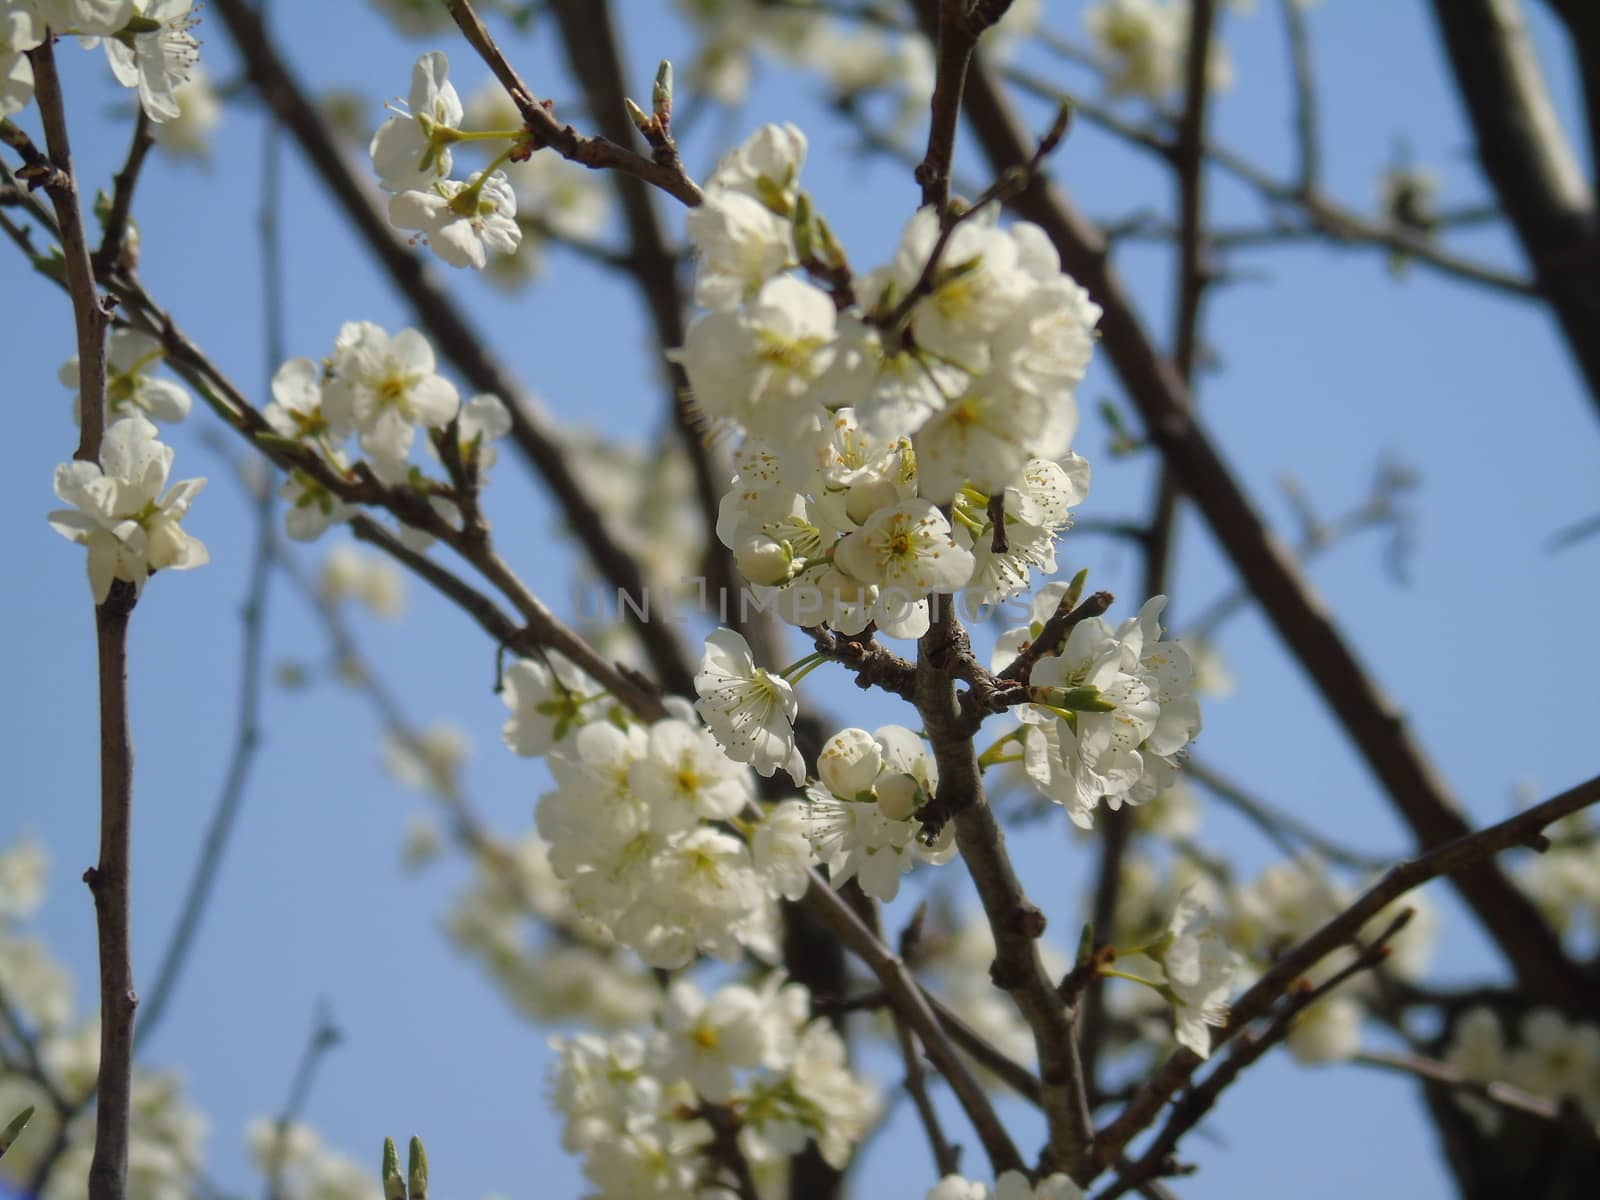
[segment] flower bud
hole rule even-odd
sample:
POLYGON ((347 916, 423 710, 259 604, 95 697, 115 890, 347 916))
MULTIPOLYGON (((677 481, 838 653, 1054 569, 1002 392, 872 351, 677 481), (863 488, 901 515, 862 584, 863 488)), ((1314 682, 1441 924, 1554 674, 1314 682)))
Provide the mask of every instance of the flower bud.
POLYGON ((858 728, 846 728, 833 735, 824 746, 818 759, 817 770, 821 779, 835 796, 849 800, 872 788, 882 765, 882 750, 870 733, 858 728))
POLYGON ((755 536, 746 540, 735 552, 735 562, 740 572, 751 582, 758 585, 775 585, 784 581, 789 575, 792 560, 789 550, 782 544, 767 536, 755 536))
POLYGON ((908 820, 915 812, 921 799, 921 792, 915 780, 907 774, 895 774, 886 776, 876 784, 877 801, 880 811, 885 818, 892 821, 908 820))

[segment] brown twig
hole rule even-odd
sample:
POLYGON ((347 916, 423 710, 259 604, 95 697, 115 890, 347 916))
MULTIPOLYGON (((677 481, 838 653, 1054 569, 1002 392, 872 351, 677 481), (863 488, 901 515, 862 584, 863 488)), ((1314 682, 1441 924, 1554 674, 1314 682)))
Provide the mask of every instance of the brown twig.
POLYGON ((111 314, 97 287, 80 205, 80 188, 74 172, 61 88, 50 38, 38 47, 28 52, 35 76, 35 97, 46 136, 48 159, 55 173, 45 178, 44 186, 52 202, 65 263, 65 277, 74 312, 79 366, 79 387, 81 399, 80 438, 74 457, 81 461, 97 462, 104 421, 106 382, 105 340, 111 314))
POLYGON ((1111 592, 1101 591, 1090 595, 1075 606, 1069 607, 1070 593, 1063 598, 1063 602, 1045 623, 1039 637, 1024 647, 1017 656, 998 676, 1001 681, 1022 684, 1026 683, 1033 667, 1041 658, 1059 653, 1071 631, 1084 620, 1101 615, 1109 609, 1115 598, 1111 592))
POLYGON ((539 145, 551 147, 563 157, 592 169, 620 171, 649 183, 692 207, 701 201, 701 191, 677 163, 644 156, 604 137, 580 135, 571 125, 564 124, 555 117, 549 103, 540 101, 505 57, 468 0, 444 0, 463 36, 507 91, 539 145))
POLYGON ((897 1010, 891 1010, 896 1037, 905 1071, 904 1088, 911 1099, 928 1142, 940 1177, 958 1172, 960 1163, 960 1147, 951 1144, 945 1134, 927 1089, 926 1080, 914 1036, 897 1010))
MULTIPOLYGON (((1208 140, 1204 151, 1209 162, 1254 190, 1269 205, 1290 209, 1302 215, 1310 225, 1304 232, 1340 244, 1377 247, 1404 254, 1442 274, 1529 299, 1539 295, 1536 285, 1523 276, 1449 251, 1421 234, 1388 221, 1373 221, 1317 190, 1303 192, 1295 182, 1283 182, 1227 146, 1208 140)), ((1068 99, 1083 119, 1118 136, 1129 144, 1171 162, 1175 153, 1173 143, 1163 134, 1129 121, 1089 99, 1071 94, 1019 67, 1008 67, 1002 74, 1023 91, 1058 103, 1068 99)))
POLYGON ((128 237, 133 197, 143 165, 154 142, 153 125, 141 106, 138 110, 130 143, 123 166, 115 175, 111 205, 105 221, 101 243, 92 260, 97 276, 102 278, 115 271, 132 269, 136 263, 135 256, 129 253, 128 237))
POLYGON ((126 1197, 136 996, 130 954, 130 861, 132 818, 133 749, 128 722, 127 671, 127 632, 137 595, 132 584, 117 579, 104 602, 95 608, 99 668, 100 754, 100 849, 97 864, 83 873, 95 903, 100 977, 100 1057, 95 1096, 96 1136, 89 1178, 89 1200, 122 1200, 126 1197))

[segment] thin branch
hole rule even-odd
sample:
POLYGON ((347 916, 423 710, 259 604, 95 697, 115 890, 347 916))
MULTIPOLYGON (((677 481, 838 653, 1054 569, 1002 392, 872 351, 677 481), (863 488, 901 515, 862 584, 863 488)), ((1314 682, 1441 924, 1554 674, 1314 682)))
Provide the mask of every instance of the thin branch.
POLYGON ((292 1125, 300 1118, 310 1094, 317 1068, 327 1053, 341 1041, 342 1035, 332 1022, 325 1004, 318 1002, 311 1033, 304 1048, 291 1083, 286 1101, 275 1122, 273 1148, 265 1193, 266 1200, 283 1200, 283 1178, 288 1137, 292 1125))
POLYGON ((501 51, 468 0, 443 0, 468 43, 476 51, 509 94, 539 145, 553 148, 563 157, 593 169, 620 171, 640 179, 664 191, 691 207, 701 203, 702 195, 698 186, 684 173, 680 164, 668 163, 641 155, 604 137, 580 135, 572 126, 561 123, 554 115, 548 101, 540 102, 501 51))
POLYGON ((977 43, 977 36, 968 26, 965 0, 922 0, 930 8, 937 3, 936 69, 926 153, 913 174, 921 189, 921 204, 933 206, 942 216, 949 202, 950 174, 954 151, 956 127, 960 117, 962 93, 967 70, 977 43))
MULTIPOLYGON (((1233 1004, 1228 1023, 1212 1035, 1213 1050, 1227 1041, 1260 1016, 1304 974, 1334 950, 1352 940, 1371 919, 1399 897, 1430 880, 1462 871, 1507 849, 1520 846, 1540 847, 1543 828, 1600 800, 1600 777, 1596 777, 1502 822, 1453 841, 1422 856, 1394 866, 1353 903, 1280 959, 1233 1004)), ((1100 1169, 1113 1161, 1136 1135, 1150 1124, 1167 1101, 1181 1088, 1203 1060, 1186 1048, 1176 1051, 1144 1085, 1121 1113, 1095 1137, 1095 1163, 1100 1169)))
POLYGON ((133 787, 133 750, 128 721, 127 670, 127 632, 137 595, 132 584, 117 579, 104 602, 96 606, 100 727, 100 847, 98 863, 83 873, 95 903, 100 981, 100 1057, 95 1096, 96 1136, 89 1176, 89 1200, 126 1200, 136 996, 131 963, 130 914, 130 871, 133 787))
MULTIPOLYGON (((1237 570, 1384 787, 1423 848, 1444 844, 1471 831, 1445 784, 1412 737, 1401 714, 1368 675, 1277 537, 1266 526, 1207 436, 1188 411, 1187 391, 1172 364, 1153 347, 1120 280, 1108 268, 1101 239, 1060 190, 1039 179, 1013 202, 1014 211, 1044 228, 1061 254, 1063 265, 1102 307, 1101 342, 1145 422, 1150 440, 1161 450, 1237 570)), ((1479 861, 1452 878, 1525 987, 1547 1001, 1578 1011, 1600 1002, 1600 989, 1570 958, 1538 910, 1494 865, 1479 861)), ((998 171, 1027 160, 1030 149, 1022 126, 988 69, 979 61, 969 71, 966 112, 993 169, 998 171)))
MULTIPOLYGON (((130 862, 132 813, 133 751, 128 721, 127 638, 129 621, 138 596, 133 584, 117 579, 95 611, 98 669, 100 786, 99 861, 84 874, 95 904, 99 968, 100 1030, 99 1072, 96 1087, 96 1136, 89 1176, 89 1200, 125 1200, 127 1182, 135 994, 130 953, 130 862)), ((81 422, 77 459, 98 462, 106 396, 105 337, 110 317, 96 286, 78 197, 62 95, 50 39, 29 53, 35 75, 35 95, 55 176, 46 185, 56 213, 75 322, 79 355, 81 422)))
POLYGON ((940 1177, 957 1173, 960 1165, 960 1147, 951 1145, 943 1130, 937 1113, 927 1090, 926 1079, 913 1035, 897 1012, 891 1010, 896 1037, 905 1071, 904 1088, 911 1099, 929 1144, 940 1177))
POLYGON ((46 136, 48 159, 55 172, 43 182, 52 202, 65 263, 66 285, 73 304, 79 365, 79 388, 81 399, 80 436, 75 459, 97 463, 103 431, 106 384, 105 339, 111 315, 98 290, 83 221, 79 183, 74 173, 62 94, 50 38, 28 54, 35 76, 35 97, 46 136))
POLYGON ((890 997, 895 1009, 917 1034, 930 1058, 952 1089, 984 1147, 994 1174, 1024 1167, 1021 1157, 986 1096, 935 1015, 931 998, 921 990, 902 959, 883 944, 827 883, 814 873, 803 903, 834 935, 872 971, 890 997))
POLYGON ((1302 193, 1310 194, 1315 190, 1319 179, 1321 158, 1318 111, 1318 92, 1307 20, 1303 4, 1293 0, 1280 0, 1292 65, 1294 92, 1294 122, 1297 156, 1296 185, 1302 193))
POLYGON ((1468 1077, 1449 1064, 1417 1055, 1375 1051, 1359 1051, 1349 1061, 1407 1075, 1434 1084, 1482 1098, 1509 1110, 1551 1121, 1585 1132, 1592 1139, 1600 1140, 1600 1126, 1581 1120, 1570 1123, 1561 1103, 1548 1097, 1537 1095, 1503 1081, 1484 1081, 1468 1077))
MULTIPOLYGON (((1295 184, 1282 182, 1238 153, 1214 141, 1206 141, 1206 159, 1258 193, 1266 203, 1300 212, 1320 238, 1343 244, 1378 247, 1407 256, 1445 274, 1507 293, 1535 299, 1539 293, 1535 284, 1523 276, 1473 260, 1444 249, 1417 232, 1386 221, 1374 221, 1318 192, 1302 193, 1295 184)), ((1010 66, 1002 74, 1022 90, 1057 103, 1070 101, 1077 115, 1169 163, 1175 154, 1173 143, 1162 133, 1144 128, 1089 100, 1069 93, 1023 69, 1010 66)))
POLYGON ((140 105, 123 167, 114 177, 114 186, 110 209, 106 219, 100 246, 92 258, 98 278, 119 270, 130 270, 134 265, 134 256, 129 253, 128 235, 131 217, 132 200, 143 165, 154 142, 153 125, 140 105))

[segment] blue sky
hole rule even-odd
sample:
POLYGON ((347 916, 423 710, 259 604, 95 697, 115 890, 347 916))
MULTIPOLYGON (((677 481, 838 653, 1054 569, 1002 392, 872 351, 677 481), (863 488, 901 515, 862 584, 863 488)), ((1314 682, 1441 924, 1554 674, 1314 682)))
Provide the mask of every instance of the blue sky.
MULTIPOLYGON (((1509 812, 1517 787, 1548 795, 1592 774, 1600 648, 1579 623, 1593 603, 1600 539, 1554 555, 1543 547, 1552 532, 1600 508, 1594 467, 1600 428, 1551 322, 1539 309, 1414 270, 1397 283, 1376 253, 1311 246, 1239 259, 1262 273, 1217 293, 1207 329, 1221 365, 1200 387, 1206 423, 1257 501, 1288 530, 1278 479, 1290 472, 1326 513, 1358 503, 1379 457, 1392 453, 1421 471, 1410 586, 1398 588, 1382 571, 1377 540, 1358 537, 1317 561, 1315 583, 1472 814, 1486 822, 1509 812)), ((442 1197, 581 1194, 544 1099, 545 1032, 522 1023, 437 928, 463 873, 454 863, 414 878, 397 861, 404 822, 424 805, 377 771, 377 720, 358 695, 328 685, 266 694, 263 751, 182 991, 146 1052, 151 1063, 178 1066, 211 1122, 208 1174, 249 1191, 243 1124, 279 1108, 319 999, 346 1035, 325 1063, 305 1115, 331 1143, 374 1163, 383 1136, 424 1135, 442 1197)), ((79 1004, 93 1002, 93 909, 76 878, 95 852, 92 619, 80 554, 47 529, 50 469, 72 449, 68 396, 54 374, 73 349, 67 302, 7 251, 0 258, 14 433, 0 441, 0 498, 10 549, 0 631, 10 685, 0 695, 8 773, 0 842, 30 832, 50 847, 52 889, 39 926, 77 976, 79 1004)), ((131 687, 138 760, 134 908, 135 970, 145 985, 168 934, 224 769, 232 728, 249 539, 246 503, 204 438, 203 414, 176 432, 177 474, 212 478, 188 525, 211 546, 211 567, 154 581, 133 622, 131 687)), ((1203 1167, 1180 1191, 1195 1200, 1254 1194, 1439 1196, 1449 1189, 1412 1088, 1347 1066, 1305 1071, 1275 1056, 1243 1081, 1185 1153, 1203 1167)), ((1330 191, 1367 212, 1397 143, 1440 176, 1446 204, 1483 199, 1469 140, 1421 3, 1329 0, 1313 12, 1330 191)), ((256 237, 262 122, 253 104, 231 104, 208 168, 153 161, 137 202, 147 287, 251 394, 266 378, 256 237)), ((1229 624, 1222 646, 1240 691, 1209 706, 1201 749, 1209 761, 1348 841, 1379 852, 1407 845, 1383 798, 1262 620, 1248 612, 1229 624)), ((617 282, 558 252, 541 284, 515 299, 456 273, 451 286, 514 369, 564 419, 625 438, 659 426, 662 405, 638 304, 617 282)), ((492 649, 452 611, 415 586, 401 622, 361 627, 361 644, 420 724, 444 717, 469 730, 478 750, 466 771, 467 791, 495 828, 526 829, 545 772, 500 750, 492 649)), ((812 81, 772 66, 737 115, 704 122, 685 148, 695 171, 760 122, 794 120, 812 137, 806 182, 860 264, 885 258, 917 195, 904 169, 850 155, 851 137, 826 116, 812 81)), ((290 354, 321 355, 345 319, 402 326, 408 319, 291 149, 286 155, 287 336, 290 354)), ((385 31, 364 5, 278 0, 275 23, 302 79, 361 90, 372 103, 404 92, 414 55, 442 43, 464 92, 483 76, 458 43, 406 42, 385 31)), ((1285 172, 1291 162, 1285 59, 1274 7, 1227 23, 1239 81, 1217 104, 1218 134, 1285 172)), ((1095 215, 1167 206, 1170 180, 1084 125, 1056 157, 1057 175, 1095 215)), ((489 501, 509 558, 556 608, 570 610, 569 551, 553 539, 549 507, 505 460, 489 501)), ((80 172, 107 180, 125 147, 127 114, 100 58, 62 47, 80 172)), ((1108 458, 1092 406, 1118 389, 1102 360, 1079 394, 1086 416, 1078 448, 1096 467, 1086 518, 1137 517, 1147 503, 1150 463, 1108 458)), ((1064 833, 1018 840, 1020 870, 1058 929, 1075 929, 1089 859, 1064 833)), ((1196 520, 1185 519, 1174 589, 1175 624, 1231 587, 1230 572, 1196 520)), ((641 96, 658 56, 682 57, 683 35, 658 4, 619 2, 641 96)), ((1137 563, 1127 549, 1085 533, 1067 538, 1060 557, 1136 607, 1137 563)), ((280 581, 272 590, 267 651, 273 663, 321 658, 321 629, 280 581)), ((926 1161, 909 1124, 879 1142, 861 1177, 861 1194, 920 1196, 903 1171, 926 1161)), ((1432 890, 1449 921, 1438 954, 1440 978, 1473 979, 1499 969, 1443 888, 1432 890)), ((1121 260, 1155 331, 1168 325, 1171 265, 1165 252, 1137 248, 1121 260)), ((892 719, 825 670, 800 691, 848 724, 892 719)), ((1272 858, 1254 834, 1208 806, 1204 840, 1250 869, 1272 858)), ((1531 14, 1568 128, 1576 128, 1574 80, 1540 5, 1531 14)), ((548 32, 512 49, 535 88, 560 77, 548 32)), ((218 19, 200 27, 213 77, 231 79, 235 61, 218 19)), ((1460 249, 1514 267, 1518 258, 1499 231, 1459 238, 1460 249)), ((1230 224, 1258 214, 1237 187, 1218 185, 1215 204, 1230 224)), ((1048 20, 1076 32, 1083 4, 1048 0, 1048 20)))

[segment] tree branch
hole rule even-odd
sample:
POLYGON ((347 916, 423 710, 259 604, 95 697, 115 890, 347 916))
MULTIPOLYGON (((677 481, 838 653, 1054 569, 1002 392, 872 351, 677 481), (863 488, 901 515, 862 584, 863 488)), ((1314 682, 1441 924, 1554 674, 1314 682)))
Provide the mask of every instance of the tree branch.
MULTIPOLYGON (((1543 828, 1600 800, 1600 777, 1596 777, 1502 822, 1450 842, 1421 857, 1398 864, 1336 917, 1279 959, 1264 975, 1233 1004, 1227 1024, 1213 1034, 1213 1050, 1227 1041, 1260 1016, 1306 972, 1334 950, 1352 940, 1371 919, 1399 897, 1434 878, 1459 872, 1514 846, 1540 847, 1543 828)), ((1149 1124, 1203 1061, 1189 1049, 1179 1049, 1146 1082, 1122 1112, 1095 1137, 1095 1163, 1100 1169, 1113 1162, 1131 1140, 1149 1124)))
MULTIPOLYGON (((1470 829, 1442 780, 1409 733, 1402 715, 1369 677, 1279 539, 1270 532, 1188 409, 1188 392, 1173 365, 1154 349, 1121 283, 1105 260, 1102 240, 1060 190, 1039 179, 1014 200, 1015 212, 1045 228, 1061 255, 1063 266, 1102 305, 1101 341, 1150 434, 1278 632, 1387 791, 1424 849, 1464 836, 1470 829)), ((1538 910, 1491 864, 1478 862, 1452 879, 1525 986, 1534 994, 1574 1012, 1591 1010, 1600 999, 1600 988, 1572 962, 1538 910)), ((1010 105, 983 64, 975 62, 967 78, 967 114, 993 168, 998 171, 1027 160, 1028 141, 1010 105)))

